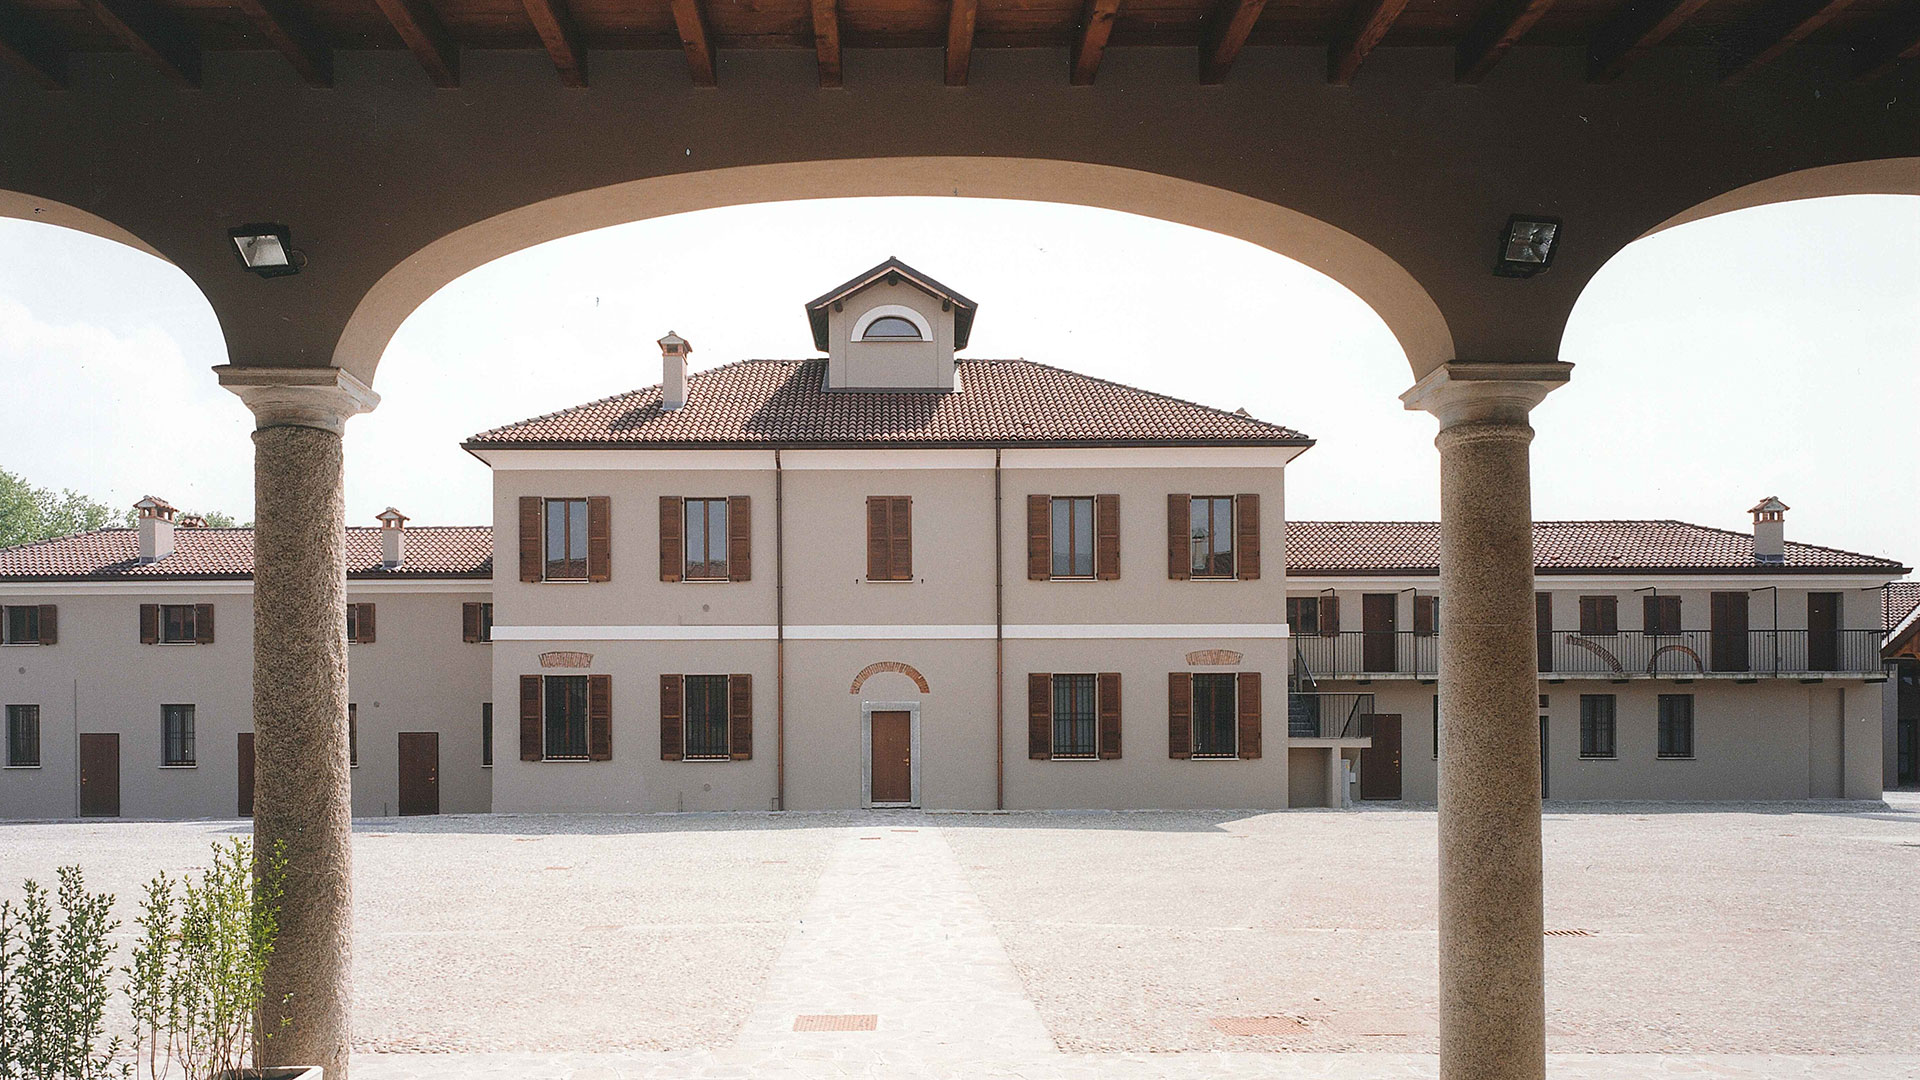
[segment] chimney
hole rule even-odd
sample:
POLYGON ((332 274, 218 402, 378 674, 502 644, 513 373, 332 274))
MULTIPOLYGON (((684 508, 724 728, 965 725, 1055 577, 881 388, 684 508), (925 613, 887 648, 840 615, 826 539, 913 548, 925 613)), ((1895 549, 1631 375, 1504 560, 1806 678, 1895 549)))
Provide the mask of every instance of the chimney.
POLYGON ((387 569, 395 569, 401 566, 404 558, 405 522, 410 519, 391 506, 376 516, 379 522, 382 552, 382 564, 387 569))
POLYGON ((173 552, 176 508, 157 497, 147 496, 135 504, 139 536, 139 561, 144 564, 157 562, 166 558, 173 552))
POLYGON ((673 411, 684 407, 687 401, 687 358, 691 350, 689 342, 670 331, 658 343, 662 351, 662 408, 666 411, 673 411))
POLYGON ((1784 563, 1784 513, 1790 508, 1775 496, 1767 496, 1749 510, 1753 517, 1753 548, 1755 561, 1765 563, 1784 563))

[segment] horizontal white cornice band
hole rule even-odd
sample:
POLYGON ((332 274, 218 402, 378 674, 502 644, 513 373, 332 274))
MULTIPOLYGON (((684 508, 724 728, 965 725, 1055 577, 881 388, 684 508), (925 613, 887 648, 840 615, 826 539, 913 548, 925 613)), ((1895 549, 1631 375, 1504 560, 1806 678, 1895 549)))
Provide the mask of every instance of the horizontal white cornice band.
MULTIPOLYGON (((777 635, 776 627, 769 625, 543 626, 494 626, 493 637, 495 641, 586 641, 773 640, 777 635)), ((1030 624, 1005 626, 1004 633, 1007 639, 1284 639, 1289 634, 1285 623, 1263 624, 1030 624)), ((785 636, 790 640, 992 640, 996 634, 993 624, 899 624, 891 625, 789 625, 785 636)))

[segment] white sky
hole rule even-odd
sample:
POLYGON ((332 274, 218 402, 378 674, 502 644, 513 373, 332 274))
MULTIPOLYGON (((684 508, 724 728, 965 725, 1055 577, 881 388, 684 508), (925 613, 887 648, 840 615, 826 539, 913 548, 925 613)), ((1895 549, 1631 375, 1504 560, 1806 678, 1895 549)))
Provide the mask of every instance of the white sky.
MULTIPOLYGON (((481 429, 659 381, 657 338, 671 328, 692 341, 695 370, 736 359, 814 355, 802 304, 889 255, 896 255, 980 303, 968 357, 1026 357, 1282 422, 1320 440, 1290 470, 1288 514, 1298 518, 1427 518, 1438 515, 1434 420, 1399 407, 1411 371, 1382 321, 1343 287, 1274 253, 1217 234, 1115 212, 1046 204, 901 197, 735 207, 620 226, 539 246, 478 269, 432 297, 400 330, 378 369, 381 408, 348 424, 348 521, 367 525, 390 503, 424 524, 483 523, 490 507, 488 470, 456 445, 481 429)), ((1685 226, 1630 246, 1594 279, 1573 315, 1560 356, 1577 364, 1573 381, 1535 411, 1535 515, 1542 518, 1671 517, 1745 531, 1748 506, 1767 493, 1787 500, 1789 538, 1920 560, 1920 424, 1920 198, 1846 197, 1755 209, 1685 226)), ((72 487, 118 506, 151 492, 188 508, 252 516, 250 415, 207 371, 226 357, 210 307, 178 269, 104 240, 39 224, 0 219, 0 374, 8 393, 0 421, 0 465, 42 486, 72 487)))

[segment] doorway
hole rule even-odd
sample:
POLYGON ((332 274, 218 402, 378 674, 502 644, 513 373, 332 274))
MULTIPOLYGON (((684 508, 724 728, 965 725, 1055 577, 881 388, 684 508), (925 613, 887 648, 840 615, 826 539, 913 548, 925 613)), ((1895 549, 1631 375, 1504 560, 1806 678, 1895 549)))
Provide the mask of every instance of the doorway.
POLYGON ((1540 761, 1541 783, 1541 796, 1543 800, 1549 798, 1548 741, 1548 719, 1547 715, 1540 715, 1539 721, 1540 761))
POLYGON ((1371 746, 1360 750, 1360 798, 1364 800, 1398 800, 1402 798, 1402 716, 1395 714, 1372 716, 1371 746))
POLYGON ((1397 615, 1398 593, 1363 594, 1363 669, 1367 672, 1389 673, 1397 670, 1397 615))
POLYGON ((237 737, 237 815, 242 818, 253 817, 255 775, 254 732, 240 732, 237 737))
POLYGON ((398 813, 402 816, 432 815, 440 813, 438 781, 438 732, 400 732, 398 736, 398 813))
POLYGON ((918 709, 887 705, 869 707, 865 714, 865 743, 866 805, 870 807, 914 807, 919 805, 918 709))
POLYGON ((1816 672, 1840 671, 1840 658, 1841 594, 1836 592, 1810 592, 1808 596, 1807 669, 1816 672))
POLYGON ((84 817, 117 817, 121 814, 119 734, 115 733, 87 733, 79 735, 80 770, 80 815, 84 817))

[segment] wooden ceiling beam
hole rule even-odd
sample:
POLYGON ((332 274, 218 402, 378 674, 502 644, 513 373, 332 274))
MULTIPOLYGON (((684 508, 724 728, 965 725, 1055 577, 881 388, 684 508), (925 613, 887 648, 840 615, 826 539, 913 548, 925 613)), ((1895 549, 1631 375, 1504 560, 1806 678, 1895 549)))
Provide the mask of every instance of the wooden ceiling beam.
POLYGON ((1706 4, 1708 0, 1630 0, 1612 22, 1597 34, 1589 48, 1589 81, 1602 82, 1614 80, 1640 55, 1661 43, 1706 4))
POLYGON ((0 59, 13 64, 46 89, 63 89, 66 81, 66 50, 58 38, 33 22, 7 0, 0 0, 0 59))
POLYGON ((1329 47, 1328 78, 1330 83, 1343 86, 1351 84, 1355 74, 1367 56, 1386 35, 1407 5, 1409 0, 1365 0, 1353 21, 1349 32, 1336 38, 1329 47))
POLYGON ((1723 83, 1729 85, 1737 83, 1774 60, 1823 27, 1852 4, 1854 0, 1813 0, 1812 7, 1802 5, 1798 16, 1778 34, 1757 49, 1732 60, 1724 74, 1723 83))
POLYGON ((173 13, 152 0, 80 0, 87 11, 135 52, 146 58, 174 81, 186 87, 199 88, 201 81, 201 50, 190 28, 173 13))
POLYGON ((1267 0, 1227 0, 1215 13, 1211 24, 1202 40, 1200 59, 1200 82, 1211 86, 1223 82, 1265 7, 1267 0))
POLYGON ((235 5, 286 59, 309 86, 324 88, 333 85, 333 59, 331 46, 295 5, 284 0, 234 0, 235 5))
POLYGON ((525 10, 555 66, 562 85, 581 89, 587 86, 586 56, 564 0, 522 0, 525 10))
POLYGON ((441 88, 457 88, 459 79, 459 50, 436 13, 426 0, 374 0, 435 85, 441 88))
POLYGON ((812 15, 818 67, 819 85, 824 88, 836 88, 842 86, 842 63, 837 0, 812 0, 812 15))
POLYGON ((979 0, 952 0, 950 9, 945 60, 946 68, 945 83, 949 86, 965 86, 968 80, 979 0))
POLYGON ((1863 58, 1855 74, 1856 81, 1871 81, 1889 74, 1903 64, 1920 58, 1920 13, 1877 24, 1869 28, 1854 49, 1863 58))
POLYGON ((1462 39, 1456 49, 1456 80, 1461 83, 1478 83, 1533 26, 1552 6, 1555 0, 1504 0, 1487 11, 1462 39))
POLYGON ((1077 86, 1091 85, 1095 80, 1119 5, 1119 0, 1087 0, 1071 57, 1071 84, 1077 86))
POLYGON ((716 57, 704 10, 699 0, 671 0, 671 7, 686 56, 693 85, 704 87, 717 86, 716 57))

